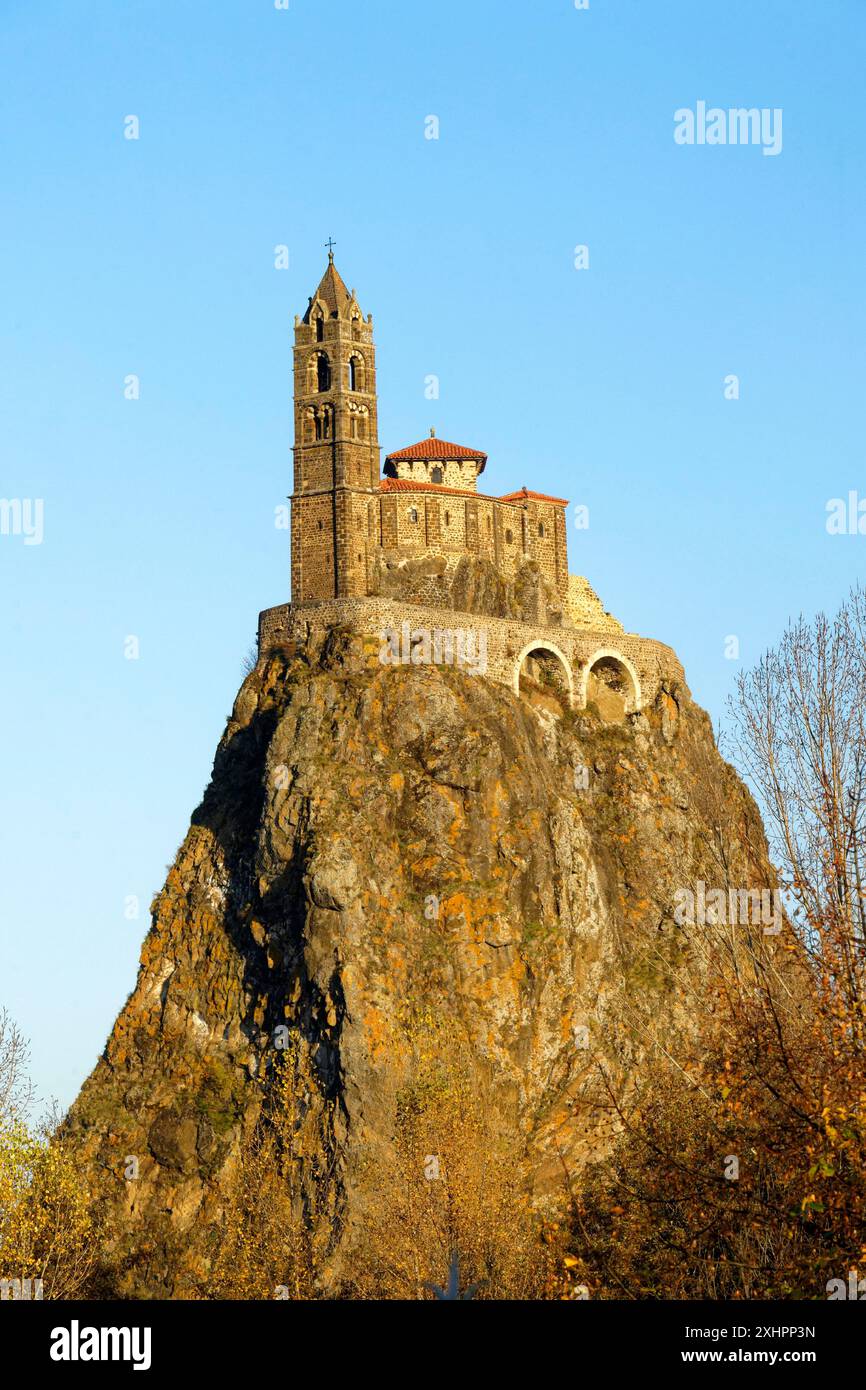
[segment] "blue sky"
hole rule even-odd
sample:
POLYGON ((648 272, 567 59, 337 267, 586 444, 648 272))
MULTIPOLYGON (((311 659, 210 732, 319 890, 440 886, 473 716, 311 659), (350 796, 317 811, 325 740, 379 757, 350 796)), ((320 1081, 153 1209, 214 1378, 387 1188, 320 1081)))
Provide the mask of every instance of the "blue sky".
POLYGON ((44 500, 43 543, 0 533, 3 755, 0 814, 0 998, 31 1038, 37 1084, 67 1104, 93 1063, 134 980, 148 909, 203 790, 261 608, 288 599, 288 542, 272 520, 290 488, 291 329, 325 267, 324 241, 335 237, 337 266, 377 325, 381 443, 386 451, 436 432, 488 452, 487 489, 503 493, 525 484, 590 506, 590 530, 569 529, 571 570, 586 575, 627 628, 671 643, 684 661, 694 695, 718 721, 738 670, 777 638, 789 615, 835 606, 861 572, 866 537, 827 535, 826 501, 866 487, 864 468, 863 104, 866 10, 861 1, 647 0, 544 0, 531 4, 321 0, 168 0, 3 2, 0 12, 0 127, 4 213, 0 223, 0 498, 44 500), (698 103, 783 110, 783 150, 676 145, 673 112, 698 103), (589 270, 574 269, 574 246, 589 246, 589 270), (123 398, 127 375, 140 377, 140 400, 123 398), (427 375, 440 376, 440 400, 424 398, 427 375), (724 379, 739 376, 740 399, 725 400, 724 379), (289 270, 273 268, 278 244, 289 246, 289 270), (124 139, 126 116, 139 117, 140 139, 124 139), (739 637, 740 662, 724 657, 727 636, 739 637), (424 139, 427 116, 439 117, 439 140, 424 139), (138 661, 123 658, 128 635, 140 640, 138 661), (130 895, 142 902, 138 921, 123 916, 130 895))

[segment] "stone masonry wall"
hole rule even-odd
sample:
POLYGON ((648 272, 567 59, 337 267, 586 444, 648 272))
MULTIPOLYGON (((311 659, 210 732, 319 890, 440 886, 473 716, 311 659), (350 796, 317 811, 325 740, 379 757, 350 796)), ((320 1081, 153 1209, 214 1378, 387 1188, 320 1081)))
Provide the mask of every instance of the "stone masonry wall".
POLYGON ((518 622, 385 599, 355 598, 274 607, 259 614, 259 652, 276 645, 307 644, 323 637, 329 627, 340 625, 378 638, 383 631, 399 631, 405 621, 414 630, 457 630, 486 636, 486 676, 515 688, 521 654, 535 646, 562 654, 568 665, 575 703, 580 705, 582 685, 589 667, 600 654, 613 654, 632 666, 640 682, 638 707, 653 701, 662 683, 678 684, 687 689, 683 669, 671 647, 633 634, 608 630, 592 631, 562 626, 548 629, 518 622))
POLYGON ((563 506, 530 498, 526 503, 492 498, 479 494, 473 497, 446 492, 407 489, 384 493, 381 500, 381 525, 382 543, 385 548, 413 548, 447 554, 455 552, 474 555, 491 560, 506 579, 512 579, 527 559, 535 561, 552 587, 564 597, 567 586, 567 547, 563 506))
POLYGON ((577 628, 622 633, 624 630, 621 623, 605 609, 597 594, 587 580, 583 576, 569 575, 566 608, 571 625, 577 628))

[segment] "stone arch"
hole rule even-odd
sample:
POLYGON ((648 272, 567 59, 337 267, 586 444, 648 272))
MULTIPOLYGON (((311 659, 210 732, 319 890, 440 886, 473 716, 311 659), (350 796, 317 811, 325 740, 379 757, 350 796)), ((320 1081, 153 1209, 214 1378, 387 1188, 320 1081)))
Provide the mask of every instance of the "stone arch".
POLYGON ((354 349, 350 354, 347 365, 347 383, 350 390, 362 393, 366 388, 366 365, 363 355, 354 349))
POLYGON ((327 307, 322 299, 317 298, 310 302, 309 315, 309 320, 314 330, 314 334, 316 342, 323 342, 325 335, 325 324, 327 317, 327 307))
POLYGON ((512 682, 514 693, 520 695, 520 677, 524 662, 536 652, 543 656, 552 656, 557 658, 565 678, 565 685, 569 708, 574 706, 574 680, 571 665, 567 656, 557 645, 547 639, 540 639, 529 642, 517 656, 512 682))
POLYGON ((624 715, 636 712, 642 708, 642 694, 640 678, 631 660, 618 650, 606 647, 597 649, 583 663, 580 675, 579 696, 581 708, 586 708, 591 677, 595 675, 606 685, 613 695, 621 697, 624 715))
POLYGON ((312 395, 328 390, 331 384, 331 365, 327 352, 318 349, 307 358, 307 393, 312 395))

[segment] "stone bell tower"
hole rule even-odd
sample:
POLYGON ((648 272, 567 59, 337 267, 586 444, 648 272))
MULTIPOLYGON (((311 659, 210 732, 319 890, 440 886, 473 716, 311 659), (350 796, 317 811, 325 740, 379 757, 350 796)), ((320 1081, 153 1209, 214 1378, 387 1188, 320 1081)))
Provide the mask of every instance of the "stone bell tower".
POLYGON ((364 596, 368 593, 369 549, 379 541, 379 486, 380 474, 372 314, 364 319, 353 291, 347 289, 334 264, 333 251, 329 250, 328 266, 303 318, 295 318, 294 371, 294 481, 291 501, 292 601, 364 596))

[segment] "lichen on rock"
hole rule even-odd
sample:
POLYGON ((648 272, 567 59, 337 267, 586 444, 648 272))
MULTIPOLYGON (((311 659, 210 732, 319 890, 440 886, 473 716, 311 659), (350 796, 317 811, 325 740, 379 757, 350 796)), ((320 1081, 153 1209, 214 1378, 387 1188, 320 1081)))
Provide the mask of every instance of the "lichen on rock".
POLYGON ((212 778, 155 904, 137 982, 67 1122, 92 1177, 95 1198, 110 1216, 103 1289, 131 1296, 188 1297, 206 1285, 225 1191, 241 1143, 257 1121, 284 1038, 298 1050, 305 1153, 326 1158, 334 1182, 332 1254, 325 1281, 339 1287, 341 1243, 363 1223, 362 1175, 392 1140, 396 1102, 412 1071, 407 1008, 448 1019, 464 1038, 502 1124, 526 1155, 532 1201, 553 1211, 586 1162, 608 1146, 616 1123, 597 1098, 598 1059, 612 1085, 628 1086, 654 1036, 689 1027, 676 977, 702 967, 672 909, 678 887, 719 873, 719 840, 737 882, 767 881, 769 870, 760 823, 749 794, 716 751, 709 720, 680 687, 664 687, 652 707, 608 725, 590 710, 553 719, 501 685, 450 667, 380 665, 368 641, 336 629, 320 644, 265 655, 244 682, 216 755, 212 778), (136 1180, 124 1175, 130 1155, 138 1159, 136 1180))

